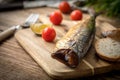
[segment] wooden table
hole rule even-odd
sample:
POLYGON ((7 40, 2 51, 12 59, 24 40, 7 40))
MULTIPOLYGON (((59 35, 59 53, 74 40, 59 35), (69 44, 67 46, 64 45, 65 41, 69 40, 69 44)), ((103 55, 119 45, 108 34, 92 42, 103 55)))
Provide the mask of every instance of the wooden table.
MULTIPOLYGON (((25 51, 19 44, 14 37, 11 37, 4 41, 5 42, 0 43, 0 80, 49 80, 53 79, 49 77, 37 63, 33 60, 31 56, 28 55, 25 51)), ((44 7, 46 8, 36 8, 32 9, 20 10, 4 12, 0 12, 0 31, 4 30, 14 25, 21 24, 23 23, 27 16, 29 16, 30 13, 35 13, 44 14, 48 13, 48 14, 55 10, 55 9, 44 7)), ((76 80, 80 79, 99 80, 120 80, 120 71, 114 71, 104 74, 97 75, 90 77, 82 78, 78 78, 74 80, 76 80)), ((65 20, 66 19, 69 19, 69 17, 68 15, 64 15, 65 20)))

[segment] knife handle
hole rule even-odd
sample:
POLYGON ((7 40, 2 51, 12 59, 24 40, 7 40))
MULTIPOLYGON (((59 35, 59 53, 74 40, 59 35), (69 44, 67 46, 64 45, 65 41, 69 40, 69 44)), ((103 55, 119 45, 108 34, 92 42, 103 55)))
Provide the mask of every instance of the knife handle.
POLYGON ((18 9, 22 9, 23 7, 23 2, 15 2, 17 3, 12 3, 0 4, 0 11, 8 11, 18 9))
POLYGON ((4 40, 12 35, 13 35, 16 30, 16 26, 15 26, 8 28, 8 29, 3 31, 3 32, 0 33, 0 42, 4 40))

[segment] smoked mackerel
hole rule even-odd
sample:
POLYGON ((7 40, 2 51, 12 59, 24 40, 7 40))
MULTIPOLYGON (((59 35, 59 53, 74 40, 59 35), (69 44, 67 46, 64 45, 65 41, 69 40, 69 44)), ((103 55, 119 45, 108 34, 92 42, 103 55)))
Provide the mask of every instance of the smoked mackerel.
POLYGON ((77 67, 80 62, 86 54, 91 45, 95 35, 95 20, 96 16, 93 14, 91 14, 90 17, 89 17, 86 19, 81 22, 83 23, 78 23, 78 24, 72 27, 71 28, 66 34, 66 35, 57 42, 56 45, 55 49, 51 56, 52 56, 52 58, 56 59, 61 62, 70 67, 73 68, 77 67))

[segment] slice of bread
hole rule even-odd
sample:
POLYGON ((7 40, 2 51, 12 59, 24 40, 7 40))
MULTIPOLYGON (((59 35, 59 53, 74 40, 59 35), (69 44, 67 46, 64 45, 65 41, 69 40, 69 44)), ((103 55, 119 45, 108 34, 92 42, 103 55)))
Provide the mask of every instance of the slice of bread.
POLYGON ((120 42, 110 38, 104 38, 102 39, 98 39, 100 40, 96 41, 95 47, 98 55, 99 55, 99 57, 105 60, 112 61, 120 61, 120 42))

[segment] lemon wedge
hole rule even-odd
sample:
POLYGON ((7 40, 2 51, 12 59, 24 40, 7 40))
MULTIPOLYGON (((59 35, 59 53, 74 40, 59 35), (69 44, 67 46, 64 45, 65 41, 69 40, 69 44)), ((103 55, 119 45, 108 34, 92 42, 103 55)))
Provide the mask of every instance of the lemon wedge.
POLYGON ((30 27, 32 31, 36 34, 41 35, 43 30, 47 27, 50 27, 52 25, 48 24, 34 23, 36 24, 31 24, 30 27))

